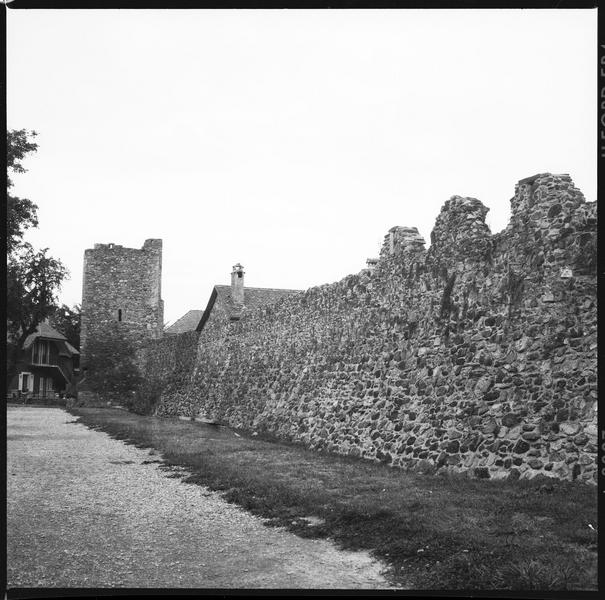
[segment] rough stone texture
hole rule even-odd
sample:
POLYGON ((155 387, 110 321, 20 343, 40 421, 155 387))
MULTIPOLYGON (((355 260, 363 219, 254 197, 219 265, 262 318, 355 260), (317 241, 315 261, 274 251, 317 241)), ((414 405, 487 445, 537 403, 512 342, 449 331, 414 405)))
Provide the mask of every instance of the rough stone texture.
POLYGON ((87 342, 93 337, 106 331, 108 324, 118 321, 118 311, 121 310, 121 324, 130 339, 138 345, 144 340, 151 338, 161 338, 163 328, 163 304, 161 293, 162 239, 147 239, 141 249, 127 248, 114 244, 95 244, 94 249, 85 250, 84 265, 81 329, 81 366, 86 367, 87 342))
POLYGON ((188 331, 180 334, 170 335, 160 339, 149 340, 137 351, 137 361, 142 375, 148 382, 152 382, 165 395, 177 395, 184 382, 189 379, 194 367, 199 337, 199 331, 188 331))
MULTIPOLYGON (((518 182, 511 202, 512 216, 506 230, 492 236, 484 220, 488 209, 475 199, 455 196, 446 202, 436 222, 428 252, 416 228, 394 227, 388 232, 376 266, 332 284, 316 287, 251 311, 240 322, 212 318, 200 334, 195 360, 191 348, 169 364, 178 365, 182 358, 194 367, 164 374, 172 382, 162 397, 157 414, 203 415, 245 430, 262 431, 318 449, 367 458, 403 468, 463 472, 479 478, 532 478, 537 475, 596 482, 596 365, 596 203, 587 203, 568 175, 541 174, 518 182)), ((166 342, 158 342, 146 360, 157 360, 166 342)))

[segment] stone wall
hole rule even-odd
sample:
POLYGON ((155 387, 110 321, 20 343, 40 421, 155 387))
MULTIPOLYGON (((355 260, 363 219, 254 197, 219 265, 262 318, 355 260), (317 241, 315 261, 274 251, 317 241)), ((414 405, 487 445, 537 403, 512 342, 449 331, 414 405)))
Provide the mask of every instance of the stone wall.
POLYGON ((318 449, 356 456, 426 472, 466 472, 478 478, 531 478, 537 475, 594 482, 596 477, 596 365, 596 203, 587 203, 568 175, 543 174, 520 181, 511 200, 512 216, 507 229, 493 236, 484 221, 488 209, 477 199, 454 196, 445 203, 434 227, 429 250, 415 228, 394 226, 386 236, 377 265, 333 284, 316 287, 251 312, 238 323, 213 318, 201 332, 191 372, 170 373, 172 383, 158 407, 158 415, 202 414, 243 430, 265 432, 318 449))
POLYGON ((163 303, 161 296, 162 241, 158 239, 147 239, 141 249, 127 248, 114 244, 95 244, 94 249, 85 250, 84 265, 81 329, 81 366, 86 366, 88 340, 106 333, 110 324, 119 323, 125 334, 137 345, 147 339, 161 337, 163 329, 163 303))
POLYGON ((198 331, 189 331, 183 333, 172 335, 159 339, 147 340, 137 352, 137 361, 141 374, 147 382, 151 382, 155 386, 160 386, 162 394, 172 396, 174 401, 184 382, 189 380, 195 364, 199 335, 198 331))

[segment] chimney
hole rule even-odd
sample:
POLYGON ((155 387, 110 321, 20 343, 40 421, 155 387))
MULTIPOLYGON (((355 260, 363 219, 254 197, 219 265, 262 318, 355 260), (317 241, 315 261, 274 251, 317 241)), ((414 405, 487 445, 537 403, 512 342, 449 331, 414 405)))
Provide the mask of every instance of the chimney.
POLYGON ((370 269, 368 270, 373 271, 375 268, 378 262, 378 259, 376 258, 368 258, 366 261, 367 269, 370 269))
POLYGON ((234 305, 243 306, 244 302, 244 272, 243 267, 239 262, 233 266, 233 270, 231 276, 231 294, 234 305))

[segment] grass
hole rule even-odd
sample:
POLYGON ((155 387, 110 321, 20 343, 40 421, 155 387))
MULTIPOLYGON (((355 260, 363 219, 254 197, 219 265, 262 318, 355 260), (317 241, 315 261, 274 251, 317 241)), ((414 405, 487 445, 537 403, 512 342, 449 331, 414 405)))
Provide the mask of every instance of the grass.
POLYGON ((414 589, 515 590, 597 590, 597 533, 587 525, 597 528, 597 491, 593 486, 550 480, 517 482, 474 480, 463 477, 442 477, 416 474, 357 459, 310 451, 300 446, 238 435, 227 428, 180 420, 141 416, 113 409, 75 408, 70 410, 82 423, 142 448, 152 448, 161 453, 165 465, 186 467, 190 474, 183 481, 223 491, 225 499, 269 520, 266 524, 284 526, 302 537, 330 537, 343 548, 369 550, 390 565, 390 577, 414 589), (319 517, 310 524, 304 517, 319 517))

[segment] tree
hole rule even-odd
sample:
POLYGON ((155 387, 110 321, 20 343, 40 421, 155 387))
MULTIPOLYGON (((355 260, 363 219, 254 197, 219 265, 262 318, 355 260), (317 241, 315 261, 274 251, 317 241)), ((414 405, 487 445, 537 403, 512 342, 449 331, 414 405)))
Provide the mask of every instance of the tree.
POLYGON ((65 336, 70 344, 79 350, 80 346, 81 314, 81 306, 77 304, 72 308, 62 303, 61 307, 57 307, 49 318, 50 324, 59 332, 65 336))
POLYGON ((18 250, 9 255, 7 262, 7 309, 8 375, 7 382, 10 382, 15 373, 19 351, 28 336, 36 331, 39 324, 52 314, 55 309, 56 295, 63 280, 67 276, 67 271, 61 262, 47 255, 48 248, 36 252, 29 244, 25 244, 18 250))
POLYGON ((87 343, 87 359, 86 386, 92 391, 98 394, 102 399, 121 403, 129 406, 133 399, 133 395, 142 383, 142 378, 135 360, 135 346, 124 332, 120 323, 114 322, 106 329, 95 334, 87 343))
POLYGON ((37 135, 35 131, 28 132, 24 130, 13 130, 7 132, 7 236, 7 251, 9 255, 19 247, 22 242, 25 231, 30 228, 38 226, 37 207, 31 200, 14 196, 9 193, 13 185, 10 173, 22 173, 27 172, 21 162, 26 155, 37 150, 38 146, 30 137, 37 135))
POLYGON ((29 200, 11 196, 10 189, 14 186, 9 174, 26 172, 21 162, 27 154, 37 150, 37 144, 30 139, 36 133, 23 130, 7 131, 7 376, 7 385, 15 374, 19 352, 26 338, 37 330, 38 325, 56 310, 57 295, 62 282, 69 274, 61 261, 47 255, 48 249, 36 250, 28 243, 22 240, 27 229, 38 226, 37 213, 37 206, 29 200))

